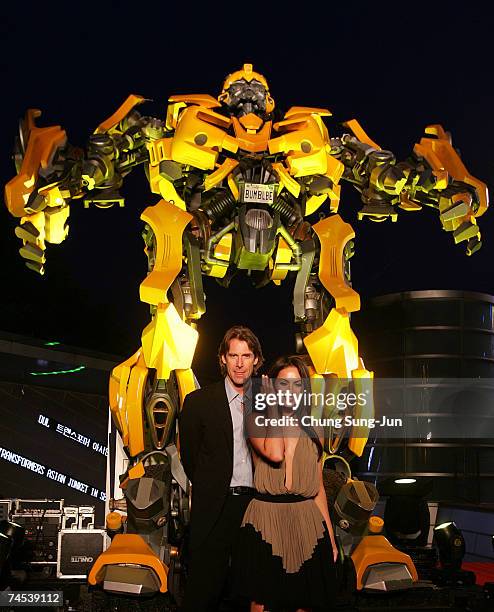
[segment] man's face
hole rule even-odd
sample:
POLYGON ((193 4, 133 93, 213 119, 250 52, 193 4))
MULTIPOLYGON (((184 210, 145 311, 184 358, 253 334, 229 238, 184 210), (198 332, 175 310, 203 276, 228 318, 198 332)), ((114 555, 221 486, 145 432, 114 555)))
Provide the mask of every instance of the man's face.
POLYGON ((245 383, 252 375, 255 366, 258 362, 258 358, 255 357, 247 342, 233 337, 230 341, 228 350, 225 355, 221 355, 221 359, 227 370, 227 374, 232 383, 237 387, 242 387, 245 383))

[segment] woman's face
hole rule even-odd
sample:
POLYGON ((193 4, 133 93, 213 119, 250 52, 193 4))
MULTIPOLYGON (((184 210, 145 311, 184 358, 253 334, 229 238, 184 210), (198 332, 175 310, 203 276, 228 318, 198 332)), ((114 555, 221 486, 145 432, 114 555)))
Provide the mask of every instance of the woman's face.
POLYGON ((279 395, 280 400, 279 404, 282 408, 287 409, 296 410, 300 404, 300 400, 296 403, 295 398, 301 395, 304 389, 304 386, 298 368, 294 366, 289 366, 280 370, 274 382, 275 391, 277 392, 282 391, 279 395))

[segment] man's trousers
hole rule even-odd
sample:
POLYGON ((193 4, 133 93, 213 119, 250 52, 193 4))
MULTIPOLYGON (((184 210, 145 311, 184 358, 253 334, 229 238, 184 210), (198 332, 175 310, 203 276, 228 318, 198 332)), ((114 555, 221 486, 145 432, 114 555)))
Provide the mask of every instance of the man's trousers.
POLYGON ((212 530, 202 543, 196 547, 193 542, 189 552, 189 569, 184 598, 183 612, 217 612, 220 601, 225 589, 229 568, 231 554, 236 544, 241 523, 248 504, 253 497, 249 495, 230 495, 227 498, 220 515, 212 530))

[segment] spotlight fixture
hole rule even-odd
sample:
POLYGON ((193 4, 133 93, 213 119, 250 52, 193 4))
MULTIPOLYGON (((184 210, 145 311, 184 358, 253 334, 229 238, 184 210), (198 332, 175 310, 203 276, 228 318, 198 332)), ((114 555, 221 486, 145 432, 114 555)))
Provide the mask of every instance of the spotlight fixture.
POLYGON ((16 523, 6 520, 0 520, 0 590, 2 590, 8 585, 11 574, 11 568, 12 556, 19 548, 23 543, 25 531, 23 527, 16 523))
POLYGON ((0 534, 0 574, 3 567, 8 558, 9 558, 12 547, 12 540, 7 536, 1 533, 0 534))
POLYGON ((432 489, 432 479, 420 479, 412 478, 405 476, 398 478, 389 478, 378 483, 378 489, 380 494, 387 497, 384 513, 384 520, 387 538, 396 547, 407 552, 410 547, 426 547, 430 526, 430 515, 428 506, 425 499, 432 489))
POLYGON ((459 570, 465 553, 465 541, 461 531, 456 525, 454 521, 448 521, 434 527, 434 538, 439 551, 439 556, 442 566, 446 569, 459 570))

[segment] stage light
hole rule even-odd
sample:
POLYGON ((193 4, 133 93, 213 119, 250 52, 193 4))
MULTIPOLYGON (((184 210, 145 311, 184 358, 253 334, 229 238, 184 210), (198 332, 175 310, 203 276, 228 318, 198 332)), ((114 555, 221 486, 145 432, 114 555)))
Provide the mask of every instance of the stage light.
POLYGON ((390 478, 378 483, 378 489, 380 494, 387 497, 384 513, 384 519, 386 535, 390 542, 398 548, 407 551, 411 547, 426 547, 430 526, 430 512, 425 497, 432 490, 432 481, 428 479, 403 478, 390 478))
POLYGON ((5 563, 9 557, 12 547, 12 540, 5 535, 0 533, 0 574, 2 570, 5 563))
POLYGON ((434 539, 438 548, 440 560, 443 567, 448 569, 459 570, 465 553, 465 541, 460 530, 453 521, 449 521, 434 527, 434 539))
POLYGON ((0 588, 3 589, 10 576, 11 564, 11 557, 19 548, 23 543, 25 531, 23 527, 16 523, 6 520, 0 520, 0 588))

